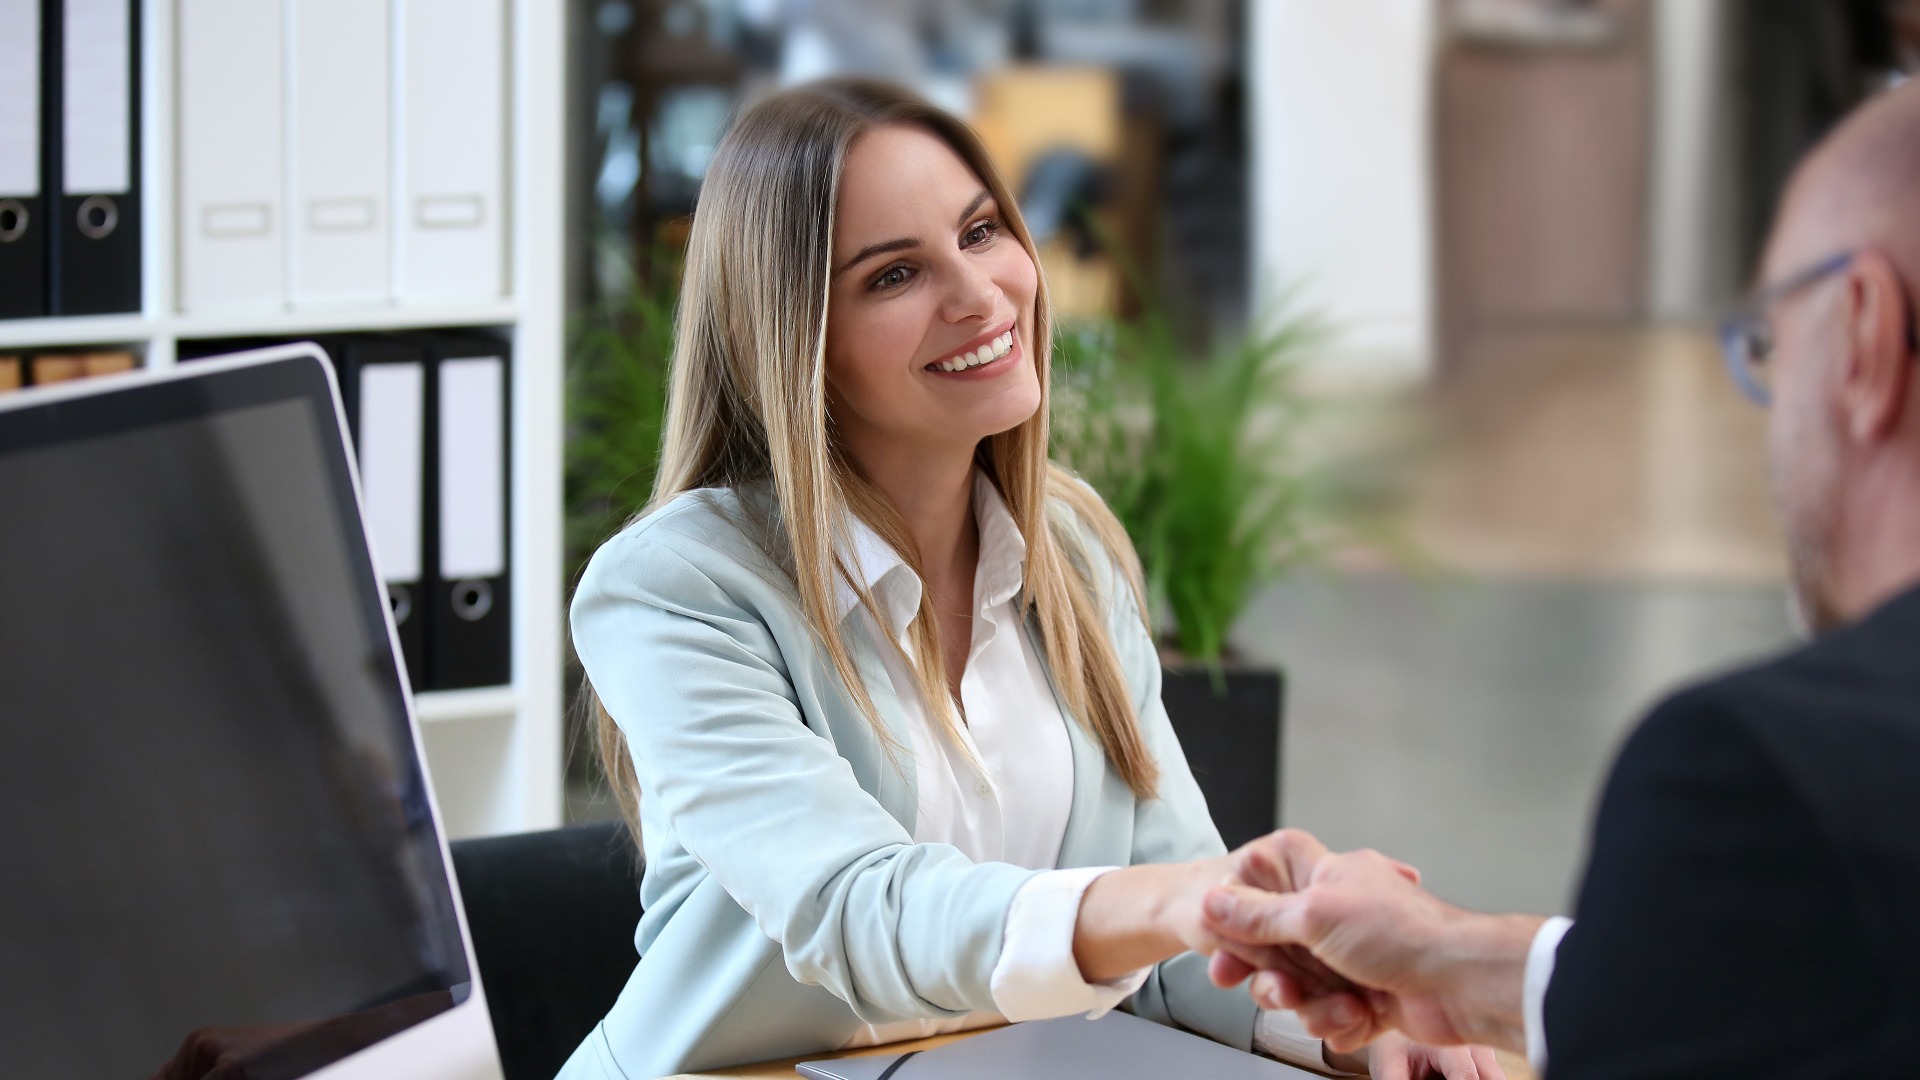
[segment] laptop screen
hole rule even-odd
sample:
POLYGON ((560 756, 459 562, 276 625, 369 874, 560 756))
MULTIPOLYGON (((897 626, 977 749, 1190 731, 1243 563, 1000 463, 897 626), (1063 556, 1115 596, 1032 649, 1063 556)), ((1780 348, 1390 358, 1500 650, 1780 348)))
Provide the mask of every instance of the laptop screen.
POLYGON ((298 359, 140 385, 101 395, 0 410, 0 823, 0 1073, 45 1078, 146 1078, 183 1054, 254 1054, 247 1076, 302 1075, 465 999, 471 981, 377 584, 359 520, 331 396, 318 359, 298 359))

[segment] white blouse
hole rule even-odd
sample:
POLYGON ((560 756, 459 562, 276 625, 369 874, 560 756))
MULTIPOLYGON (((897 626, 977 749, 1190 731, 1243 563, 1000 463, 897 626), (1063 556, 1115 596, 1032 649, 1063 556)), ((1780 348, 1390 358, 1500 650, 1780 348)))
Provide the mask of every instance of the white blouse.
MULTIPOLYGON (((999 1012, 871 1025, 844 1045, 848 1049, 1015 1021, 1107 1012, 1136 991, 1151 972, 1146 968, 1111 983, 1089 984, 1081 976, 1071 948, 1080 901, 1089 884, 1112 867, 1056 870, 1072 800, 1072 753, 1064 717, 1016 603, 1022 587, 1027 545, 993 482, 976 472, 972 494, 980 547, 974 582, 973 636, 959 692, 965 718, 958 747, 933 727, 912 671, 892 649, 880 648, 887 674, 907 720, 919 802, 913 840, 953 845, 974 861, 996 861, 1044 871, 1017 892, 990 986, 999 1012)), ((854 518, 849 527, 852 549, 844 560, 873 596, 886 626, 861 609, 856 591, 842 582, 837 614, 871 636, 889 635, 911 655, 907 629, 919 608, 923 584, 895 551, 868 526, 854 518)), ((1324 1070, 1319 1041, 1306 1036, 1292 1014, 1262 1014, 1255 1033, 1258 1048, 1284 1060, 1324 1070)))

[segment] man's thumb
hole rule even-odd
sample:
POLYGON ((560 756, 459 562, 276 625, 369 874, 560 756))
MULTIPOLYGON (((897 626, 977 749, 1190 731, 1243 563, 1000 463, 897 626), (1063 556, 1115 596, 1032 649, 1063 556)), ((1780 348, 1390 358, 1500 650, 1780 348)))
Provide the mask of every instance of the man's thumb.
POLYGON ((1204 913, 1210 928, 1224 936, 1250 944, 1276 945, 1305 943, 1289 933, 1286 916, 1298 899, 1297 894, 1278 894, 1234 884, 1224 884, 1211 889, 1204 898, 1204 913))

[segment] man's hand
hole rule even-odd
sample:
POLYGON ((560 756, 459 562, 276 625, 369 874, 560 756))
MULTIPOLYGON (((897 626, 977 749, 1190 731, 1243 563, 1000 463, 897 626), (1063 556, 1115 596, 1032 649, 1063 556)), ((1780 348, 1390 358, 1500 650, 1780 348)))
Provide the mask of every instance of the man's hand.
POLYGON ((1309 835, 1289 830, 1255 842, 1234 855, 1236 883, 1216 888, 1206 898, 1207 923, 1222 943, 1209 968, 1216 983, 1230 987, 1253 975, 1253 996, 1265 1008, 1294 1008, 1309 1030, 1336 1050, 1351 1050, 1395 1027, 1420 1042, 1436 1045, 1483 1043, 1523 1052, 1525 1039, 1521 1010, 1526 953, 1541 920, 1524 916, 1486 916, 1450 907, 1419 887, 1413 869, 1370 850, 1332 855, 1309 835), (1332 977, 1312 973, 1323 965, 1332 977), (1303 964, 1302 952, 1318 963, 1303 964))

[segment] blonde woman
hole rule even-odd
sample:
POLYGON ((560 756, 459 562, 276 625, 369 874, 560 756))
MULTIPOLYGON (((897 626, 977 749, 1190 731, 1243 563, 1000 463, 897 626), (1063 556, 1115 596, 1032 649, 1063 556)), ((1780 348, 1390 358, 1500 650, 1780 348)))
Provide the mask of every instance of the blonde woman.
MULTIPOLYGON (((1138 567, 1123 532, 1095 494, 1047 461, 1049 319, 1045 288, 1017 208, 971 131, 952 117, 887 86, 839 81, 788 90, 745 113, 717 151, 705 182, 688 250, 659 483, 648 510, 595 554, 571 607, 574 643, 602 707, 600 753, 646 854, 638 966, 618 1002, 567 1063, 566 1080, 639 1078, 1120 1006, 1248 1050, 1363 1072, 1366 1058, 1328 1060, 1287 1014, 1260 1015, 1247 995, 1208 983, 1198 899, 1224 873, 1222 845, 1159 703, 1159 663, 1143 617, 1138 567)), ((1396 1041, 1372 1051, 1376 1075, 1498 1076, 1485 1052, 1429 1051, 1396 1041)))

